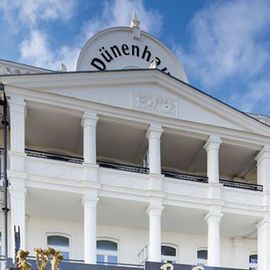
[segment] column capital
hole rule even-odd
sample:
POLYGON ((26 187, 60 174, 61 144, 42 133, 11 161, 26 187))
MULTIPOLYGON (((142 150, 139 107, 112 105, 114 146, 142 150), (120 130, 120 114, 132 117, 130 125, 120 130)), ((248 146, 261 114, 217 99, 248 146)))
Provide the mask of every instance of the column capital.
POLYGON ((268 226, 266 227, 270 228, 270 214, 268 214, 260 220, 256 225, 257 229, 259 230, 264 226, 268 226))
POLYGON ((14 95, 15 96, 10 96, 10 98, 8 100, 9 108, 11 113, 23 114, 25 119, 27 117, 27 113, 25 100, 24 98, 20 96, 14 95))
POLYGON ((208 224, 213 223, 220 223, 221 219, 223 216, 223 214, 219 212, 209 212, 205 217, 204 219, 206 220, 208 224))
POLYGON ((161 205, 160 203, 154 204, 151 203, 147 209, 146 212, 149 216, 160 216, 164 208, 164 207, 161 202, 161 205))
POLYGON ((255 158, 259 163, 262 159, 270 159, 270 144, 266 145, 265 144, 255 158))
POLYGON ((96 127, 96 126, 98 119, 97 113, 88 111, 84 112, 84 113, 82 117, 81 124, 83 127, 92 126, 92 127, 96 127))
POLYGON ((220 145, 222 142, 220 136, 216 135, 210 135, 207 141, 204 146, 204 147, 206 150, 207 151, 211 149, 216 149, 218 150, 220 146, 220 145))
POLYGON ((22 96, 18 95, 9 95, 9 97, 8 101, 9 105, 18 105, 25 106, 25 100, 22 96))
POLYGON ((91 207, 96 207, 97 204, 99 200, 99 198, 95 197, 84 196, 82 199, 82 204, 84 207, 88 207, 93 208, 91 207))
POLYGON ((26 192, 26 179, 27 175, 25 173, 21 174, 11 172, 13 173, 9 174, 9 179, 10 183, 9 190, 10 193, 15 192, 26 192))
POLYGON ((160 139, 161 135, 163 131, 162 126, 159 124, 154 123, 150 124, 150 125, 146 134, 146 138, 150 139, 155 138, 160 139))

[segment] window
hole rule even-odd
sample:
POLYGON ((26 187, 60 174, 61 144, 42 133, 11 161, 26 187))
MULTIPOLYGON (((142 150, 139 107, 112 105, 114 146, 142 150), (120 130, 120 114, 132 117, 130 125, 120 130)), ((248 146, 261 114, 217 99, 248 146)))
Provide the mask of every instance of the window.
POLYGON ((253 254, 255 253, 251 254, 250 253, 249 260, 249 269, 252 270, 256 270, 257 268, 257 254, 253 254))
POLYGON ((118 243, 108 240, 98 240, 97 243, 97 263, 103 264, 101 263, 116 264, 117 264, 118 260, 118 243))
POLYGON ((62 236, 58 235, 50 235, 48 236, 47 237, 47 244, 48 246, 56 249, 61 251, 64 258, 64 259, 68 260, 70 257, 70 247, 69 238, 67 237, 62 236))
POLYGON ((207 264, 208 254, 208 250, 205 248, 199 248, 197 251, 197 264, 201 264, 205 265, 207 264))
POLYGON ((161 248, 161 256, 162 254, 161 258, 162 262, 172 263, 176 263, 177 259, 177 251, 175 247, 167 245, 162 245, 161 248))

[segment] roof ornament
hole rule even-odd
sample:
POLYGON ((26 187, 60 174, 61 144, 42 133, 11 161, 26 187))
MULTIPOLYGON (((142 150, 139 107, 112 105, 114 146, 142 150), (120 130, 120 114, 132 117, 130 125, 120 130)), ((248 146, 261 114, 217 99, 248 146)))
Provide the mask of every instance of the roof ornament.
POLYGON ((67 68, 65 64, 63 63, 61 63, 60 73, 61 72, 67 72, 67 68))
POLYGON ((156 58, 152 60, 150 64, 149 69, 157 69, 158 67, 158 61, 156 58))
POLYGON ((130 27, 131 25, 132 31, 133 39, 135 39, 139 40, 140 38, 140 20, 138 18, 137 13, 135 10, 134 13, 132 20, 131 21, 130 27))

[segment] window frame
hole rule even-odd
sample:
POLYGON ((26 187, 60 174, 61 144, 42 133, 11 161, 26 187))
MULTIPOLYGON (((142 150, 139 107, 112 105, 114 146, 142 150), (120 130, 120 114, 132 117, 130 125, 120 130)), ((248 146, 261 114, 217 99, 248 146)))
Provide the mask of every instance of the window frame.
POLYGON ((249 252, 248 261, 249 268, 250 270, 254 270, 257 269, 258 265, 258 254, 257 251, 252 251, 254 252, 249 252), (257 263, 250 263, 250 257, 254 255, 256 255, 257 257, 257 263))
POLYGON ((67 252, 69 254, 68 259, 63 259, 66 260, 70 260, 71 258, 72 253, 71 250, 71 236, 67 234, 58 232, 49 232, 51 233, 46 233, 46 245, 47 247, 51 247, 62 252, 67 252), (69 243, 68 247, 64 247, 53 245, 49 245, 48 242, 48 237, 50 237, 51 236, 56 236, 63 237, 68 239, 68 243, 69 243))
POLYGON ((206 247, 201 247, 197 248, 196 252, 196 256, 197 264, 208 265, 208 248, 206 247), (198 252, 200 251, 204 251, 206 250, 207 252, 207 259, 202 259, 198 258, 198 252))
POLYGON ((119 263, 120 253, 120 241, 117 239, 109 237, 97 237, 96 242, 96 247, 98 241, 109 241, 117 244, 117 250, 110 250, 100 249, 96 248, 96 256, 97 264, 113 264, 109 262, 108 261, 108 256, 116 256, 117 260, 116 265, 119 263), (98 255, 103 256, 104 256, 104 262, 98 262, 97 257, 98 255), (98 252, 101 251, 102 251, 102 253, 98 252))
POLYGON ((174 244, 166 242, 162 242, 161 245, 161 251, 162 249, 162 246, 167 246, 171 248, 175 249, 175 254, 176 254, 175 256, 163 255, 162 256, 162 251, 161 252, 161 261, 165 263, 166 262, 178 263, 178 246, 174 244))

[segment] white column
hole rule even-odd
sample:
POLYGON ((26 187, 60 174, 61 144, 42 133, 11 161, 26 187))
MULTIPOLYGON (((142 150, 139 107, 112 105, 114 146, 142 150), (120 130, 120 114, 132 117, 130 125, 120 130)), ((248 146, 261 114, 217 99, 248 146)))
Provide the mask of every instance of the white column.
POLYGON ((161 215, 163 207, 161 206, 152 206, 150 205, 147 211, 149 218, 149 236, 148 255, 149 255, 148 260, 154 262, 161 262, 161 215))
POLYGON ((15 245, 14 240, 13 234, 14 230, 14 226, 20 226, 21 246, 22 250, 26 248, 26 242, 25 232, 26 228, 25 215, 26 212, 25 207, 26 190, 25 185, 26 178, 25 167, 25 118, 26 114, 25 103, 23 98, 19 96, 15 96, 11 95, 9 100, 10 120, 10 149, 9 153, 10 163, 9 179, 10 183, 9 189, 10 201, 10 227, 9 232, 11 235, 11 243, 10 248, 11 256, 14 256, 15 245))
POLYGON ((249 260, 247 248, 247 243, 246 243, 244 238, 238 237, 234 237, 232 241, 233 241, 234 255, 234 267, 236 268, 243 269, 247 269, 249 264, 249 260))
POLYGON ((263 189, 265 193, 269 193, 270 191, 270 145, 265 145, 259 153, 256 158, 257 162, 257 183, 263 185, 263 189))
POLYGON ((258 263, 258 270, 269 270, 270 264, 270 255, 269 257, 270 251, 270 145, 265 145, 259 153, 256 158, 257 162, 257 183, 263 185, 264 197, 264 208, 266 212, 265 217, 262 221, 257 224, 257 241, 258 263))
POLYGON ((10 117, 10 150, 16 152, 24 153, 25 141, 25 103, 23 98, 15 96, 12 96, 9 101, 10 117))
POLYGON ((206 143, 204 147, 206 149, 207 153, 207 174, 209 183, 219 183, 219 149, 221 142, 220 138, 219 136, 211 135, 206 143))
POLYGON ((270 218, 269 216, 265 218, 261 221, 261 222, 257 224, 257 241, 258 261, 258 270, 269 270, 270 268, 270 255, 269 257, 270 251, 270 218))
POLYGON ((11 183, 11 185, 9 189, 10 199, 10 207, 11 211, 10 220, 11 224, 10 228, 10 232, 12 237, 12 241, 11 250, 13 256, 15 255, 14 252, 15 247, 14 236, 14 226, 20 226, 20 228, 21 248, 24 249, 26 248, 25 237, 25 214, 26 216, 25 208, 25 204, 26 190, 24 187, 24 183, 20 184, 18 182, 17 187, 13 187, 11 183))
POLYGON ((214 267, 219 267, 220 265, 220 223, 222 215, 221 213, 213 213, 209 212, 205 218, 208 224, 208 265, 214 267))
POLYGON ((155 124, 151 124, 146 135, 146 136, 148 139, 149 160, 149 165, 150 173, 156 174, 160 174, 161 172, 161 161, 160 142, 160 138, 163 131, 163 130, 160 125, 155 124))
POLYGON ((24 99, 20 97, 16 96, 11 96, 9 100, 10 120, 10 153, 9 151, 10 159, 10 170, 20 171, 24 171, 25 169, 25 121, 26 111, 24 99))
POLYGON ((96 212, 97 198, 84 198, 83 200, 84 214, 84 259, 85 263, 92 264, 96 264, 96 212))
POLYGON ((98 119, 97 115, 95 113, 89 112, 85 112, 82 119, 83 133, 83 151, 84 161, 85 163, 96 164, 96 127, 98 119))

